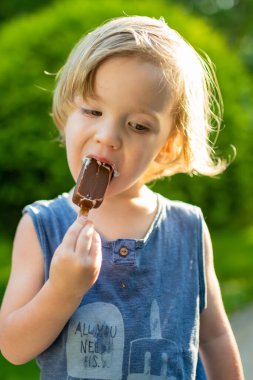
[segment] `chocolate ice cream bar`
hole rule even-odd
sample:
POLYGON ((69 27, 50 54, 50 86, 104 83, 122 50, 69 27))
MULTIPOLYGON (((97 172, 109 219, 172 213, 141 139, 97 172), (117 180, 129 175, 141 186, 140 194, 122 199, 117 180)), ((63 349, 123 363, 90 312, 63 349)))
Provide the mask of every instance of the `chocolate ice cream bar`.
POLYGON ((80 215, 88 215, 89 210, 93 208, 98 208, 103 201, 105 193, 113 174, 113 170, 111 166, 105 163, 98 161, 93 158, 85 158, 77 181, 72 200, 76 204, 80 207, 80 215))

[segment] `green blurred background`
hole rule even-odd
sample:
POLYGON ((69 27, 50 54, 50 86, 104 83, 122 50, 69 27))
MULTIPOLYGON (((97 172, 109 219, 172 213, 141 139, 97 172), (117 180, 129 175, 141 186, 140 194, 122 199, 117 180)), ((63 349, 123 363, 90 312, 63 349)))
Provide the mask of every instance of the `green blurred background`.
MULTIPOLYGON (((214 62, 224 101, 225 110, 223 128, 218 140, 218 152, 223 158, 233 156, 232 145, 236 147, 237 156, 226 172, 217 179, 179 175, 153 183, 152 187, 168 197, 196 204, 201 207, 211 232, 215 254, 215 264, 226 309, 229 314, 253 301, 253 225, 252 221, 253 207, 253 140, 252 136, 253 120, 253 30, 252 26, 253 0, 155 0, 138 1, 102 0, 91 1, 79 0, 62 1, 58 0, 0 0, 0 87, 1 91, 0 114, 0 205, 1 209, 0 228, 0 297, 1 301, 10 271, 11 249, 14 234, 23 206, 38 199, 50 199, 74 186, 68 170, 64 150, 58 142, 58 135, 50 117, 52 94, 55 77, 44 72, 55 74, 64 63, 70 50, 83 34, 112 17, 139 14, 165 18, 169 25, 179 31, 199 52, 205 51, 214 62)), ((0 357, 0 377, 6 380, 38 379, 38 371, 34 362, 17 368, 0 357)))

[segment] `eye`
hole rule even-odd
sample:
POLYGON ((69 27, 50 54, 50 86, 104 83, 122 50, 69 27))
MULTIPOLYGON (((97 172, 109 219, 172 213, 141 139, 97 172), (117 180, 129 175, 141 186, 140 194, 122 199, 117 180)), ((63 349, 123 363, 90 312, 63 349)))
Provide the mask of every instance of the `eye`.
POLYGON ((133 122, 129 122, 128 124, 135 132, 140 133, 148 132, 149 130, 150 129, 146 126, 145 125, 133 122))
POLYGON ((102 112, 100 111, 89 109, 88 109, 81 107, 81 113, 88 116, 93 117, 98 117, 102 116, 102 112))

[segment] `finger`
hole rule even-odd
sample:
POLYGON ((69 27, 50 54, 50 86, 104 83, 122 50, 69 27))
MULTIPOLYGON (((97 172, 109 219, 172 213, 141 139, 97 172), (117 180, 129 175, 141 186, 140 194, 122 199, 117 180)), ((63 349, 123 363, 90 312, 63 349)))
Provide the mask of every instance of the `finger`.
POLYGON ((99 234, 94 230, 94 233, 92 237, 92 242, 89 254, 93 257, 100 255, 101 257, 101 239, 99 234))
POLYGON ((94 232, 89 256, 92 261, 96 263, 96 267, 99 268, 101 267, 102 261, 102 254, 101 243, 101 239, 99 235, 95 230, 94 232))
POLYGON ((65 247, 66 249, 74 251, 75 250, 78 237, 81 231, 84 227, 86 224, 88 220, 86 217, 82 216, 80 217, 78 217, 75 221, 69 228, 66 233, 62 241, 62 243, 65 247))
POLYGON ((77 254, 84 255, 89 255, 89 252, 91 248, 92 240, 94 232, 94 226, 91 221, 87 221, 85 225, 81 230, 79 234, 76 242, 76 246, 75 251, 77 254))

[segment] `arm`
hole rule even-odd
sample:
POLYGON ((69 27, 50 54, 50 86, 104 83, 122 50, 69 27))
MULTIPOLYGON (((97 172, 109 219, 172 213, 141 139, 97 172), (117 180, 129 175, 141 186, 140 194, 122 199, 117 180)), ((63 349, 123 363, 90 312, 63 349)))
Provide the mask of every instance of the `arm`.
POLYGON ((232 330, 224 309, 218 282, 214 269, 211 239, 206 225, 204 225, 204 242, 206 269, 207 291, 207 308, 202 312, 200 320, 200 353, 207 375, 208 380, 243 380, 244 376, 239 353, 232 330))
POLYGON ((31 220, 29 215, 25 215, 21 220, 17 230, 14 242, 11 274, 2 305, 0 316, 0 345, 2 353, 8 360, 15 364, 22 364, 32 359, 50 346, 60 333, 64 326, 79 304, 83 296, 97 279, 101 264, 101 253, 100 240, 91 223, 79 217, 68 230, 62 242, 54 253, 50 270, 49 279, 43 286, 44 268, 41 249, 31 220))

